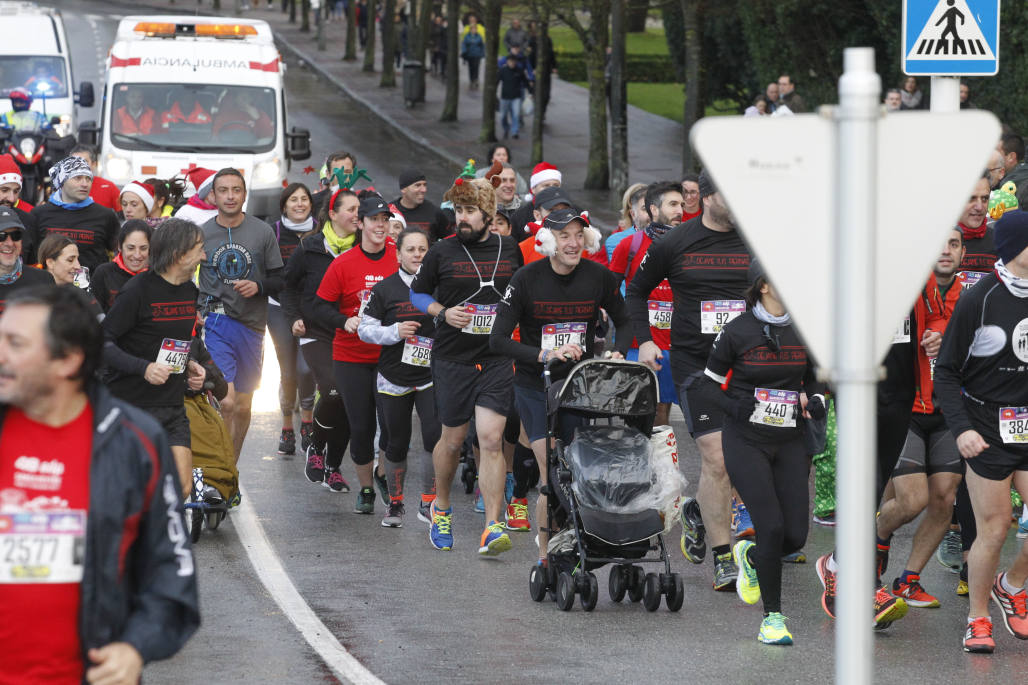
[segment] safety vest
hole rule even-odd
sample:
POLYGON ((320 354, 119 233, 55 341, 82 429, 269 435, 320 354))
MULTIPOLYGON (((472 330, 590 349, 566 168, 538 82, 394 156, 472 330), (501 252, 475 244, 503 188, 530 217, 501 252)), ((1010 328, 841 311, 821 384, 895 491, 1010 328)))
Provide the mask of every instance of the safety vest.
POLYGON ((211 117, 202 107, 198 102, 194 103, 194 108, 188 116, 183 113, 178 102, 175 102, 169 110, 162 113, 161 118, 161 127, 167 129, 171 123, 207 124, 211 123, 211 117))
POLYGON ((148 134, 152 132, 154 126, 155 112, 151 107, 144 108, 138 118, 134 118, 129 112, 127 107, 124 106, 117 109, 115 113, 116 117, 116 121, 115 132, 123 134, 148 134))

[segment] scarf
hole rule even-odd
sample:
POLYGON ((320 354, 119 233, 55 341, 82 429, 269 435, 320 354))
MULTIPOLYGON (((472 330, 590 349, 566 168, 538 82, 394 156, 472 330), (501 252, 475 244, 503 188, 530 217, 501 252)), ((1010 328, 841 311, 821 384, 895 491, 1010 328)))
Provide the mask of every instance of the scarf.
POLYGON ((21 257, 18 257, 11 273, 6 275, 0 275, 0 285, 9 285, 15 282, 22 276, 23 270, 23 262, 21 257))
POLYGON ((206 203, 198 194, 194 194, 188 201, 187 204, 194 207, 204 210, 213 210, 217 209, 216 206, 206 203))
POLYGON ((113 261, 117 266, 127 273, 134 275, 147 271, 147 267, 144 266, 140 271, 133 271, 127 267, 124 262, 121 253, 120 253, 114 257, 113 261))
POLYGON ((987 228, 987 223, 984 219, 978 228, 972 228, 968 227, 962 223, 958 222, 958 228, 961 230, 964 240, 979 239, 983 237, 987 228))
POLYGON ((759 300, 751 310, 755 318, 764 323, 779 326, 786 326, 791 324, 790 316, 787 311, 783 316, 774 316, 769 313, 759 300))
POLYGON ((305 221, 298 223, 293 222, 284 215, 281 218, 281 225, 285 227, 291 231, 300 233, 310 231, 314 226, 314 222, 313 217, 309 216, 305 221))
POLYGON ((81 209, 93 204, 94 200, 90 197, 87 196, 84 200, 74 203, 70 203, 63 200, 60 189, 49 198, 49 201, 55 205, 68 210, 76 210, 81 209))
POLYGON ((327 221, 324 226, 322 232, 324 236, 326 248, 335 256, 338 256, 349 249, 354 245, 356 237, 356 233, 350 235, 345 237, 339 237, 332 228, 330 221, 327 221))
POLYGON ((1017 277, 1004 265, 1002 260, 997 260, 994 267, 997 276, 1004 284, 1012 295, 1019 298, 1028 298, 1028 279, 1017 277))
POLYGON ((672 228, 671 226, 655 222, 651 222, 643 229, 647 237, 649 237, 652 241, 656 241, 672 228))

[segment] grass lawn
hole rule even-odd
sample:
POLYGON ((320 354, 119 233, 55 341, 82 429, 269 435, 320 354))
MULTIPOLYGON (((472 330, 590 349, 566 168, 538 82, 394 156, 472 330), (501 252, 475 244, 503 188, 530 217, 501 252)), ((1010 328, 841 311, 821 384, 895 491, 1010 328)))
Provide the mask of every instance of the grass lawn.
MULTIPOLYGON (((626 54, 650 54, 665 55, 669 54, 663 28, 648 28, 645 33, 629 33, 626 37, 626 54)), ((554 44, 554 51, 559 55, 563 53, 583 53, 583 47, 576 34, 569 26, 550 26, 549 34, 554 44)))
MULTIPOLYGON (((629 104, 650 112, 681 123, 683 119, 684 91, 682 84, 672 83, 628 83, 628 96, 629 104)), ((705 116, 715 116, 736 113, 734 102, 718 102, 718 108, 706 107, 705 116)), ((587 88, 588 84, 584 82, 575 82, 575 84, 587 88)))

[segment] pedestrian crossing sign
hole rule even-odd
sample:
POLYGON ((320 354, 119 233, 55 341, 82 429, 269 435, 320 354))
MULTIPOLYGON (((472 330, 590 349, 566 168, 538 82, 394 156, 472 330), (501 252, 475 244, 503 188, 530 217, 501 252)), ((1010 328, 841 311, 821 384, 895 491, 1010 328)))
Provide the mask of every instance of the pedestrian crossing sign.
POLYGON ((903 6, 903 28, 902 69, 905 74, 919 76, 995 75, 998 71, 1000 0, 905 0, 903 6))

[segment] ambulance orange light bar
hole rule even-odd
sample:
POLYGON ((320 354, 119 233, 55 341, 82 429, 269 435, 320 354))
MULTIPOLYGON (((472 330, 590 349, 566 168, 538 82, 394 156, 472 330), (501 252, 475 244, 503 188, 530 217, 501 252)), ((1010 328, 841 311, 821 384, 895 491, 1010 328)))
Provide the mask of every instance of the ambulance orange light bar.
POLYGON ((134 32, 144 33, 148 35, 175 35, 175 23, 147 22, 140 22, 135 25, 134 32))
POLYGON ((257 36, 257 30, 252 25, 226 24, 196 24, 196 35, 201 36, 231 37, 257 36))
POLYGON ((163 36, 190 35, 223 38, 242 38, 248 36, 257 36, 257 29, 251 25, 229 24, 177 24, 166 22, 139 22, 134 26, 134 31, 149 36, 163 36))

